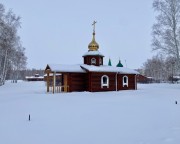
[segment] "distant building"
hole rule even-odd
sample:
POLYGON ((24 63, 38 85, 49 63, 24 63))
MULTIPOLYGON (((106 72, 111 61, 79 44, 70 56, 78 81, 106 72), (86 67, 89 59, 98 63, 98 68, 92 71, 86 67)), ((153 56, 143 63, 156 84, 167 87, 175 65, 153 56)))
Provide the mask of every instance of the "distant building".
POLYGON ((173 83, 180 83, 180 76, 173 76, 173 80, 171 76, 170 79, 173 83))
POLYGON ((84 64, 74 65, 64 65, 58 64, 60 65, 47 64, 46 69, 45 67, 45 72, 47 75, 47 92, 50 92, 52 90, 53 94, 54 92, 58 92, 65 91, 63 92, 84 91, 94 92, 107 91, 130 90, 137 90, 137 86, 136 75, 139 73, 134 70, 122 67, 122 64, 118 64, 119 67, 109 66, 112 64, 107 65, 103 65, 103 61, 104 55, 99 52, 99 46, 97 42, 95 40, 95 23, 92 24, 94 25, 93 36, 92 41, 89 43, 88 48, 88 52, 87 52, 82 56, 84 60, 84 64), (62 80, 61 78, 60 86, 56 86, 56 74, 61 74, 62 80), (51 81, 53 81, 52 88, 51 85, 51 81), (53 75, 53 79, 51 79, 51 75, 53 75))
POLYGON ((139 74, 137 76, 137 83, 152 83, 156 81, 152 78, 154 77, 147 77, 143 75, 139 74))
POLYGON ((43 76, 39 76, 39 74, 35 74, 34 76, 26 76, 25 79, 27 81, 44 81, 44 77, 43 76))

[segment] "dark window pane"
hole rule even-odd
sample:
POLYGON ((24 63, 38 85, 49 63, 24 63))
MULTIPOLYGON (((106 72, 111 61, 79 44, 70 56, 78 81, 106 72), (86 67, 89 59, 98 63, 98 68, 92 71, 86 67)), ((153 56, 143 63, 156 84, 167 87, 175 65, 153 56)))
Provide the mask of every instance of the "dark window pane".
POLYGON ((124 83, 127 83, 127 77, 124 77, 124 83))
POLYGON ((103 77, 103 84, 107 84, 107 77, 103 77))

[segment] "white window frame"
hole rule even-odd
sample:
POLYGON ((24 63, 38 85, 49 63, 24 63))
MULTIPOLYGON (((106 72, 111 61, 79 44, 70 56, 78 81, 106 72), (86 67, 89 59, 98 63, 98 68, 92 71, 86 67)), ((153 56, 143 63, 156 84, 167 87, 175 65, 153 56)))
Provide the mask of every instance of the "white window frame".
POLYGON ((105 85, 108 89, 109 87, 109 77, 107 75, 103 75, 101 78, 101 87, 102 89, 105 85), (107 79, 107 83, 105 83, 103 82, 103 78, 106 78, 107 79))
POLYGON ((96 59, 94 58, 91 59, 91 64, 96 64, 96 59))
POLYGON ((128 88, 128 76, 123 76, 123 87, 127 86, 128 88), (126 81, 125 83, 125 79, 126 77, 126 81))

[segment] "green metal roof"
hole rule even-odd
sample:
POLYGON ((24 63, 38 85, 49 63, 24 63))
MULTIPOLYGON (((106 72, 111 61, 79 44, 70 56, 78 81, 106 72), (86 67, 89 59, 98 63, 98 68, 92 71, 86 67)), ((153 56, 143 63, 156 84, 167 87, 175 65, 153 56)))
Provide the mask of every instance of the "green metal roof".
POLYGON ((120 59, 119 62, 116 66, 117 67, 123 67, 123 64, 122 66, 120 59))
POLYGON ((111 61, 111 59, 109 59, 108 66, 112 66, 111 61))

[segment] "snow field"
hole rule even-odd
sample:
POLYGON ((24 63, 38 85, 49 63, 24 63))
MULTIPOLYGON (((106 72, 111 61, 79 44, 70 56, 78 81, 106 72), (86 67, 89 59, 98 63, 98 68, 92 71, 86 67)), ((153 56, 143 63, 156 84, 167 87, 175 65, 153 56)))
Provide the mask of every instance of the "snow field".
POLYGON ((180 84, 154 84, 138 85, 138 91, 103 92, 92 93, 86 92, 61 93, 59 94, 47 94, 45 84, 42 82, 19 82, 15 84, 9 82, 0 88, 0 144, 63 144, 180 144, 180 84), (31 114, 31 121, 28 121, 28 115, 31 114), (176 99, 178 102, 177 106, 175 103, 176 99))

